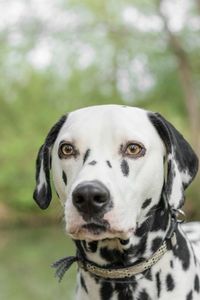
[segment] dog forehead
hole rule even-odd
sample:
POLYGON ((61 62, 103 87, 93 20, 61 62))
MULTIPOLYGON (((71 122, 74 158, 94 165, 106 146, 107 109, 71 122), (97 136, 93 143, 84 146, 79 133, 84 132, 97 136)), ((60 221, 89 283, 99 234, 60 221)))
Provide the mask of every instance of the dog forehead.
POLYGON ((70 113, 68 117, 66 122, 62 128, 59 135, 59 140, 78 140, 78 141, 91 139, 93 141, 97 138, 104 138, 104 140, 125 139, 136 139, 142 142, 151 143, 153 139, 156 141, 160 140, 156 130, 150 121, 148 117, 148 111, 139 108, 117 105, 100 105, 98 106, 93 106, 77 110, 70 113))

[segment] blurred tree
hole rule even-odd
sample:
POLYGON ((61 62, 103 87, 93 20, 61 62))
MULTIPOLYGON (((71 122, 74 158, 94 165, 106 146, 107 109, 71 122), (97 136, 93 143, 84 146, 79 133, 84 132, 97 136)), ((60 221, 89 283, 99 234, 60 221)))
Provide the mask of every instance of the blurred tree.
POLYGON ((168 36, 169 45, 171 49, 177 60, 178 71, 179 73, 182 89, 184 93, 185 105, 187 109, 192 138, 193 145, 194 145, 200 157, 200 135, 197 135, 198 132, 200 132, 200 114, 199 99, 197 93, 196 87, 193 78, 189 55, 188 54, 183 47, 180 40, 171 30, 169 25, 168 20, 162 8, 162 3, 166 0, 159 0, 159 13, 164 23, 164 27, 166 32, 168 36))
POLYGON ((159 111, 172 121, 189 139, 196 143, 198 130, 194 132, 195 138, 190 136, 189 119, 193 129, 198 127, 199 115, 200 76, 199 72, 200 64, 199 51, 200 43, 199 32, 200 28, 199 15, 197 11, 197 0, 193 0, 188 2, 180 0, 173 1, 165 0, 167 4, 173 6, 167 19, 165 15, 158 13, 158 1, 146 0, 121 0, 117 1, 109 0, 82 0, 54 0, 50 1, 22 0, 14 1, 0 1, 0 77, 0 123, 1 137, 0 158, 1 167, 0 178, 0 201, 22 209, 33 208, 32 193, 34 182, 34 161, 38 148, 42 142, 50 126, 65 112, 81 107, 95 104, 116 103, 125 103, 159 111), (175 22, 177 27, 173 28, 168 25, 175 22))
POLYGON ((200 0, 196 0, 199 11, 200 13, 200 0))

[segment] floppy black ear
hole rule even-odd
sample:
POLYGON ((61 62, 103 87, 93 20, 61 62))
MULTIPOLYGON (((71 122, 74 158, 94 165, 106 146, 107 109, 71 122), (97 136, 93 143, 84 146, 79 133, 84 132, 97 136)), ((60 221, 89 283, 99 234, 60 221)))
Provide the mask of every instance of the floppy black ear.
POLYGON ((45 209, 49 206, 51 199, 52 195, 50 181, 51 156, 51 150, 61 128, 66 120, 67 116, 65 115, 60 118, 60 119, 50 130, 45 140, 44 144, 40 147, 37 158, 36 163, 36 187, 34 191, 33 197, 34 199, 41 209, 45 209))
POLYGON ((158 133, 163 141, 166 148, 167 156, 167 177, 165 185, 166 194, 170 205, 172 208, 177 209, 181 207, 184 203, 184 191, 193 180, 198 170, 198 158, 189 144, 183 137, 174 127, 173 125, 163 118, 160 114, 156 113, 150 113, 149 117, 152 123, 155 127, 158 133))

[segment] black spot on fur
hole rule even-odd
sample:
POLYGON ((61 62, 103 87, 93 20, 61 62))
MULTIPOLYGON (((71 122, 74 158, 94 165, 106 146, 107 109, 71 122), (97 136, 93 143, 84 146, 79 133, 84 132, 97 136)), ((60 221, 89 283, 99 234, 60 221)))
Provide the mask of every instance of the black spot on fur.
POLYGON ((66 186, 67 184, 67 177, 65 172, 63 171, 62 173, 62 177, 65 184, 66 186))
POLYGON ((106 162, 109 168, 112 168, 112 166, 109 160, 106 161, 106 162))
POLYGON ((144 209, 148 206, 149 206, 152 200, 151 198, 147 199, 146 199, 142 206, 142 209, 144 209))
POLYGON ((146 219, 136 230, 135 235, 139 237, 142 237, 146 232, 147 234, 148 228, 148 222, 146 219))
POLYGON ((140 240, 138 244, 133 246, 134 245, 130 246, 130 248, 126 250, 124 250, 124 253, 127 253, 132 254, 132 255, 141 257, 144 253, 146 250, 147 237, 145 234, 140 240))
POLYGON ((151 269, 148 270, 144 272, 143 273, 144 277, 150 281, 152 281, 153 280, 152 275, 151 269))
POLYGON ((174 281, 171 275, 172 274, 168 274, 166 278, 166 283, 167 289, 168 291, 172 291, 174 289, 175 285, 174 281))
MULTIPOLYGON (((156 205, 152 206, 146 215, 147 218, 142 225, 139 226, 144 228, 138 228, 140 232, 142 229, 142 231, 146 230, 147 231, 156 231, 161 230, 166 231, 167 228, 170 220, 169 216, 169 212, 166 208, 165 200, 164 199, 161 194, 161 197, 160 202, 156 205)), ((137 235, 137 230, 136 233, 137 235)))
POLYGON ((145 244, 141 242, 139 246, 138 244, 136 247, 131 246, 127 249, 123 249, 123 251, 119 251, 118 249, 110 249, 107 247, 101 247, 99 251, 101 257, 107 261, 108 262, 115 265, 115 267, 123 267, 130 263, 130 256, 135 255, 135 253, 140 253, 141 255, 144 251, 146 246, 146 241, 145 239, 145 244))
MULTIPOLYGON (((141 224, 137 227, 135 234, 138 237, 142 237, 141 241, 144 247, 144 252, 146 249, 146 244, 145 240, 146 240, 149 233, 150 232, 152 232, 160 230, 166 231, 170 220, 169 216, 169 212, 165 209, 165 204, 162 198, 161 197, 160 203, 154 206, 150 209, 146 215, 147 219, 141 224)), ((152 243, 152 251, 155 252, 162 242, 161 239, 156 238, 152 243)), ((136 250, 136 253, 139 255, 142 249, 141 250, 141 245, 137 245, 133 247, 132 246, 132 250, 136 250)))
POLYGON ((152 252, 156 252, 157 249, 161 246, 162 242, 162 238, 156 237, 158 238, 156 238, 153 240, 151 248, 152 252))
POLYGON ((139 237, 141 237, 148 233, 150 230, 152 225, 153 219, 153 217, 151 216, 147 218, 136 230, 135 235, 139 237))
POLYGON ((173 269, 174 268, 174 264, 172 260, 171 259, 170 264, 171 268, 173 269))
POLYGON ((193 258, 194 256, 194 261, 196 267, 197 265, 197 258, 194 254, 193 258))
POLYGON ((95 282, 98 284, 99 284, 100 280, 100 278, 98 277, 94 277, 95 282))
POLYGON ((96 165, 97 163, 98 162, 94 160, 90 162, 89 165, 96 165))
POLYGON ((88 295, 88 290, 84 279, 82 275, 80 277, 80 282, 82 287, 85 291, 88 295))
POLYGON ((92 150, 88 149, 85 154, 83 158, 83 165, 85 163, 89 156, 91 151, 92 150))
POLYGON ((151 300, 150 296, 148 295, 145 289, 144 289, 140 292, 138 300, 151 300))
POLYGON ((187 300, 193 300, 193 294, 192 290, 187 294, 186 299, 187 300))
POLYGON ((195 277, 194 286, 194 288, 197 293, 199 293, 200 288, 199 283, 199 278, 197 274, 195 277))
POLYGON ((179 230, 176 231, 177 243, 175 247, 173 247, 173 252, 175 256, 179 258, 182 263, 182 266, 184 270, 187 270, 189 268, 190 262, 190 254, 187 243, 185 239, 182 235, 179 230))
POLYGON ((106 282, 106 281, 102 283, 100 290, 101 299, 104 300, 110 300, 113 294, 113 290, 112 286, 110 282, 106 282))
POLYGON ((127 177, 129 174, 129 166, 126 160, 124 158, 121 163, 121 168, 123 175, 127 177))
POLYGON ((104 247, 100 248, 100 253, 101 257, 108 261, 108 262, 115 263, 113 262, 118 262, 122 260, 121 256, 121 252, 120 251, 116 249, 111 249, 113 250, 106 248, 108 247, 104 247))
POLYGON ((136 277, 132 277, 131 280, 131 286, 133 290, 134 291, 135 291, 138 285, 138 283, 136 279, 134 278, 136 277))
POLYGON ((160 276, 160 272, 157 272, 156 275, 156 279, 157 293, 158 299, 160 297, 161 289, 161 283, 160 276))
MULTIPOLYGON (((152 222, 151 231, 156 231, 161 230, 166 231, 168 225, 169 219, 169 212, 167 211, 166 210, 163 203, 161 203, 160 202, 160 206, 161 207, 157 206, 152 207, 147 215, 152 218, 152 222)), ((161 201, 162 202, 162 198, 161 201)))
POLYGON ((97 251, 98 241, 87 242, 84 240, 83 240, 80 242, 83 248, 86 252, 90 252, 95 253, 97 251))
POLYGON ((97 251, 97 247, 98 243, 97 241, 91 241, 93 242, 88 242, 88 247, 91 252, 94 253, 97 251))
POLYGON ((118 294, 118 300, 133 300, 133 295, 132 291, 130 287, 131 286, 126 284, 120 283, 116 283, 115 288, 115 289, 118 294))

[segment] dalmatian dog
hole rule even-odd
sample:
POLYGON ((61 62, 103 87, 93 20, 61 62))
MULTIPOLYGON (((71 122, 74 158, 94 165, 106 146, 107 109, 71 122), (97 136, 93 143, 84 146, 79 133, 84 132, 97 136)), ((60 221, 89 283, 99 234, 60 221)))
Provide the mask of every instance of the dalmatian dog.
POLYGON ((77 249, 77 256, 64 259, 57 264, 62 276, 72 262, 76 261, 78 265, 76 300, 167 300, 171 299, 182 300, 200 300, 200 223, 196 222, 181 225, 177 218, 178 212, 184 203, 184 191, 193 180, 198 170, 198 159, 189 144, 173 126, 159 114, 137 108, 117 105, 102 105, 80 109, 63 116, 51 129, 39 151, 36 164, 36 188, 34 194, 34 198, 40 208, 45 209, 49 206, 52 194, 50 183, 50 169, 52 172, 53 182, 58 196, 63 206, 67 232, 74 241, 77 249))

